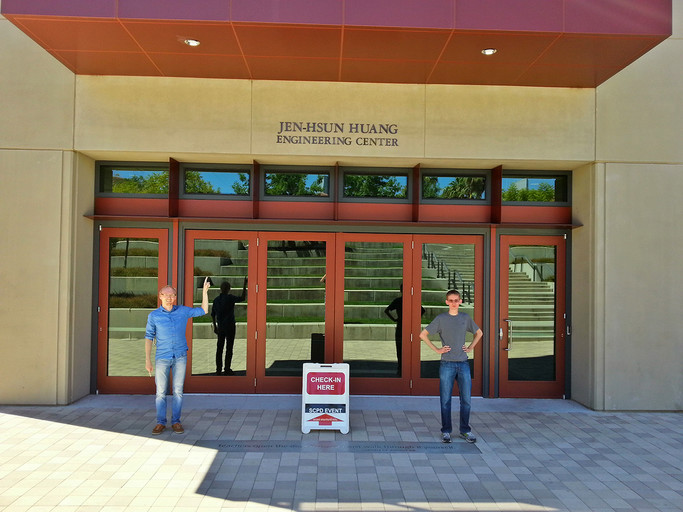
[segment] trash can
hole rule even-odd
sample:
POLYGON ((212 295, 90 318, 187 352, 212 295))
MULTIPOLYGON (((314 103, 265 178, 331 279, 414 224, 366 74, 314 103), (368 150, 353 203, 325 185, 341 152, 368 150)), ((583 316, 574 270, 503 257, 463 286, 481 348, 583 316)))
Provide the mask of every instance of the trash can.
POLYGON ((325 333, 311 333, 311 362, 316 363, 323 363, 325 355, 325 333))

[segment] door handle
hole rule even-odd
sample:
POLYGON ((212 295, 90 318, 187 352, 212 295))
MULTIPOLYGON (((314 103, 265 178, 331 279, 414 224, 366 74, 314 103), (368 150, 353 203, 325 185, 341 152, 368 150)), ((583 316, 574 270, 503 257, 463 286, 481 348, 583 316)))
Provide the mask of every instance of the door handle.
MULTIPOLYGON (((513 333, 513 329, 512 320, 508 319, 504 319, 503 321, 506 322, 507 326, 507 336, 508 338, 507 347, 502 350, 506 351, 510 351, 512 347, 512 343, 513 341, 512 337, 513 333)), ((502 327, 501 329, 501 334, 502 332, 502 327)))

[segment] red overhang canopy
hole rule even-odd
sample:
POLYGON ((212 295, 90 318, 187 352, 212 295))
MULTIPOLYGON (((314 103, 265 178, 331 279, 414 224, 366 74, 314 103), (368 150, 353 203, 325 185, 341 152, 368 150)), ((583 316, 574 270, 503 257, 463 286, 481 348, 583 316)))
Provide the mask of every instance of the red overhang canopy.
POLYGON ((1 0, 2 14, 73 72, 82 75, 123 75, 237 79, 432 84, 461 84, 572 87, 596 87, 672 35, 672 0, 49 0, 1 0), (200 42, 198 46, 188 46, 190 39, 200 42), (485 49, 497 50, 491 55, 482 54, 485 49))

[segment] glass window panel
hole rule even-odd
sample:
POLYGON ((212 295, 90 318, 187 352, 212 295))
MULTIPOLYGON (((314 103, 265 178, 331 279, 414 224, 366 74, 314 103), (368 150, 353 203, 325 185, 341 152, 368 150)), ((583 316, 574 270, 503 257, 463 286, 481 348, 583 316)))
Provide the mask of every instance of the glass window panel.
POLYGON ((422 199, 469 200, 485 200, 486 178, 483 176, 423 176, 422 183, 422 199))
MULTIPOLYGON (((475 244, 448 244, 431 243, 422 245, 422 302, 426 312, 422 318, 422 328, 426 327, 437 315, 449 310, 445 302, 447 290, 454 289, 460 292, 463 302, 460 306, 459 311, 465 312, 474 319, 475 295, 474 285, 475 275, 475 244)), ((421 378, 439 378, 439 363, 442 357, 428 347, 425 343, 421 342, 421 378)), ((475 378, 475 352, 470 352, 468 356, 471 373, 475 378)), ((436 336, 429 336, 435 346, 440 347, 440 337, 436 336)), ((466 333, 466 343, 470 343, 473 338, 473 333, 466 333)))
POLYGON ((184 172, 184 190, 186 194, 230 195, 247 196, 250 194, 250 176, 249 172, 216 171, 206 170, 198 170, 186 169, 184 172))
POLYGON ((393 321, 387 311, 395 318, 402 315, 403 302, 401 288, 403 280, 403 244, 384 242, 347 242, 345 249, 343 360, 349 364, 351 377, 400 377, 402 372, 400 356, 404 337, 400 323, 393 321))
POLYGON ((502 178, 502 200, 505 202, 568 202, 568 181, 566 176, 546 177, 518 176, 508 176, 502 178))
POLYGON ((266 376, 301 376, 303 362, 324 363, 325 303, 326 241, 269 240, 268 244, 267 259, 266 349, 265 372, 266 376))
POLYGON ((357 174, 347 173, 344 176, 344 181, 343 192, 345 197, 354 198, 382 198, 403 199, 407 198, 408 190, 408 177, 403 175, 357 174))
POLYGON ((169 190, 169 173, 167 168, 156 167, 131 167, 101 166, 99 172, 99 192, 104 193, 129 194, 162 194, 167 195, 169 190))
POLYGON ((145 330, 149 313, 157 308, 159 239, 154 238, 110 238, 109 253, 109 307, 107 375, 112 376, 147 376, 144 365, 145 355, 145 330))
POLYGON ((292 197, 309 196, 318 196, 325 197, 329 196, 329 179, 330 175, 326 173, 302 173, 280 172, 267 172, 265 175, 265 186, 264 191, 266 196, 288 196, 292 197))
POLYGON ((509 253, 508 316, 508 380, 525 381, 555 381, 555 280, 556 246, 511 246, 509 253))
POLYGON ((199 375, 241 375, 246 375, 247 339, 247 311, 248 293, 245 287, 248 270, 248 257, 249 245, 246 240, 195 240, 194 249, 194 290, 193 294, 194 306, 199 307, 202 301, 202 289, 205 278, 209 276, 213 284, 209 291, 210 315, 192 318, 192 375, 199 375), (215 317, 216 330, 211 322, 215 317), (223 297, 216 301, 224 290, 223 297))

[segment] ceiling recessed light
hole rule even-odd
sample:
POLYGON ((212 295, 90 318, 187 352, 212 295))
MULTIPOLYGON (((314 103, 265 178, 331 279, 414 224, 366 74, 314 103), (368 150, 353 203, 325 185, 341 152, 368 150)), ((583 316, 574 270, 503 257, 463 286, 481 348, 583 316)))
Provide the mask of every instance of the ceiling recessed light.
POLYGON ((193 47, 199 46, 201 44, 199 40, 193 39, 188 38, 183 40, 184 44, 193 47))
POLYGON ((493 48, 486 48, 481 51, 481 53, 487 56, 489 56, 495 54, 497 51, 497 49, 493 48))

